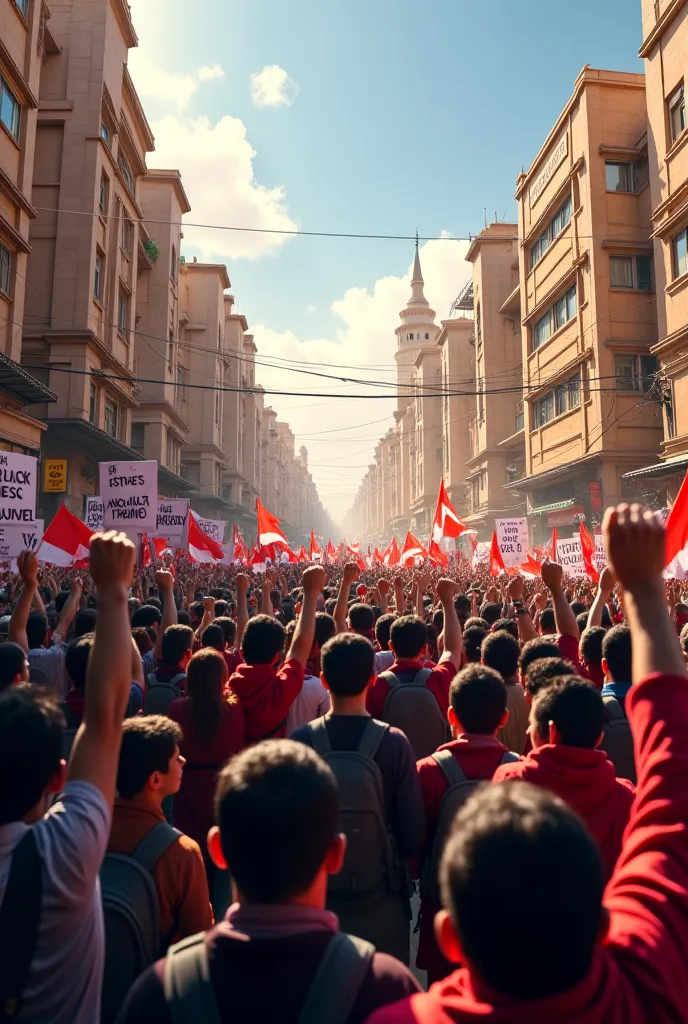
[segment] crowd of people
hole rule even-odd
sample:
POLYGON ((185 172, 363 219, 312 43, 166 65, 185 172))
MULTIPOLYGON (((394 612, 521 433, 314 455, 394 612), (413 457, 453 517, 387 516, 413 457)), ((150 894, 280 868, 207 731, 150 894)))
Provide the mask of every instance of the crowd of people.
POLYGON ((256 578, 241 566, 206 566, 185 562, 137 570, 134 544, 116 531, 94 535, 84 571, 52 571, 24 551, 0 592, 0 1019, 33 1022, 265 1022, 406 1024, 591 1022, 647 1024, 688 1020, 688 614, 678 584, 663 581, 665 528, 644 508, 623 506, 608 511, 603 524, 607 564, 598 583, 566 577, 560 565, 545 560, 538 578, 493 577, 461 561, 443 570, 323 565, 277 567, 256 578))

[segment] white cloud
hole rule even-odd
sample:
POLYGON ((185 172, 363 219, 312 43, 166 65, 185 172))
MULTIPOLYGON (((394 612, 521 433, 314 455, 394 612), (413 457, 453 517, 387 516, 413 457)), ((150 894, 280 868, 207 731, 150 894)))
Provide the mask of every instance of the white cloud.
POLYGON ((260 72, 251 74, 250 79, 252 101, 256 107, 286 107, 292 104, 298 93, 299 87, 286 71, 278 65, 266 65, 260 72))
POLYGON ((310 314, 315 313, 316 309, 315 305, 311 304, 309 304, 306 311, 310 314))
POLYGON ((154 98, 170 104, 180 113, 186 111, 200 84, 223 78, 225 73, 221 65, 203 66, 197 69, 182 73, 168 71, 155 63, 148 57, 145 51, 139 48, 131 51, 129 61, 129 69, 135 82, 137 91, 142 98, 154 98))
POLYGON ((224 70, 220 64, 218 63, 211 66, 203 66, 198 69, 197 74, 199 81, 210 81, 224 78, 225 74, 224 70))
MULTIPOLYGON (((357 379, 392 383, 396 380, 394 358, 396 339, 394 332, 410 294, 410 267, 407 275, 379 278, 371 288, 351 287, 330 306, 342 324, 333 337, 300 339, 292 331, 278 332, 265 325, 252 325, 260 361, 275 358, 307 361, 314 365, 299 367, 300 373, 260 365, 257 369, 258 381, 267 389, 320 393, 360 394, 384 392, 388 389, 305 375, 306 369, 357 379)), ((309 460, 321 499, 336 521, 343 518, 374 455, 375 443, 392 424, 395 395, 390 387, 390 398, 350 400, 316 397, 266 396, 266 403, 276 409, 281 418, 289 422, 296 436, 296 448, 303 444, 309 449, 309 460)), ((426 296, 437 313, 436 322, 446 318, 451 304, 471 274, 465 259, 468 243, 458 241, 429 241, 420 248, 426 296)))

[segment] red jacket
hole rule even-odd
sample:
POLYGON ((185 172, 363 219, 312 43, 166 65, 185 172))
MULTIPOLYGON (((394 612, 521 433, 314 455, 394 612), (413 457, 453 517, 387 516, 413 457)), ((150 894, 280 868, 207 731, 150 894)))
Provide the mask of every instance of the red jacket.
POLYGON ((622 853, 603 897, 610 916, 610 928, 604 943, 595 950, 587 978, 571 989, 552 997, 531 1001, 497 997, 482 989, 478 979, 472 979, 468 969, 461 969, 426 992, 375 1012, 367 1024, 553 1024, 672 1024, 685 1020, 688 1003, 688 682, 684 676, 651 676, 631 689, 625 705, 632 728, 638 772, 637 794, 622 853))
MULTIPOLYGON (((444 717, 448 714, 449 690, 452 681, 458 670, 450 661, 442 661, 437 666, 433 666, 433 670, 425 685, 433 694, 436 698, 444 717)), ((371 716, 379 720, 383 720, 385 700, 389 692, 389 686, 386 680, 378 676, 368 691, 366 701, 366 709, 371 716)), ((388 671, 394 672, 401 671, 419 671, 425 666, 416 661, 402 659, 394 662, 388 671)))
POLYGON ((614 767, 604 751, 584 749, 560 744, 554 745, 547 744, 532 751, 520 761, 498 767, 493 777, 493 782, 516 780, 528 782, 551 790, 581 815, 599 846, 607 880, 611 875, 621 850, 623 834, 629 819, 635 792, 634 784, 624 779, 617 779, 614 767))
POLYGON ((244 710, 245 734, 245 745, 249 746, 263 739, 285 737, 287 715, 292 703, 303 687, 305 670, 301 663, 293 659, 288 659, 279 670, 270 665, 250 665, 242 663, 229 680, 230 689, 239 697, 244 710))

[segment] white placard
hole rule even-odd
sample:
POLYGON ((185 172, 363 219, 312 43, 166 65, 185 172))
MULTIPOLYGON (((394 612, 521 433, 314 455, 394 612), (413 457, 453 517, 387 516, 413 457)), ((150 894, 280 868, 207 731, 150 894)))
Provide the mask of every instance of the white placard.
POLYGON ((205 519, 194 513, 197 524, 200 530, 213 540, 220 544, 224 544, 224 538, 226 521, 220 521, 209 519, 205 519))
POLYGON ((566 574, 574 576, 582 576, 586 575, 580 539, 579 535, 569 539, 557 541, 557 562, 561 564, 566 574))
POLYGON ((96 532, 102 530, 103 522, 103 502, 99 496, 89 496, 86 500, 86 524, 91 531, 96 532))
POLYGON ((495 525, 497 540, 503 559, 506 568, 519 566, 526 559, 529 546, 527 518, 516 517, 508 519, 496 519, 495 525))
POLYGON ((189 499, 159 499, 157 505, 157 515, 156 536, 165 537, 171 549, 180 548, 186 548, 188 544, 188 521, 189 499))
POLYGON ((33 522, 18 524, 0 524, 0 561, 6 561, 16 558, 23 550, 36 551, 43 536, 44 520, 37 520, 33 522))
POLYGON ((8 523, 31 524, 35 522, 37 479, 37 458, 16 453, 0 451, 0 523, 8 523))
POLYGON ((605 567, 607 563, 606 555, 604 549, 604 545, 603 536, 600 534, 594 534, 595 546, 595 552, 593 556, 593 563, 600 574, 605 567))
POLYGON ((130 534, 138 534, 146 532, 153 537, 157 523, 157 461, 141 461, 139 462, 122 462, 100 463, 100 495, 103 502, 103 529, 120 529, 130 534))

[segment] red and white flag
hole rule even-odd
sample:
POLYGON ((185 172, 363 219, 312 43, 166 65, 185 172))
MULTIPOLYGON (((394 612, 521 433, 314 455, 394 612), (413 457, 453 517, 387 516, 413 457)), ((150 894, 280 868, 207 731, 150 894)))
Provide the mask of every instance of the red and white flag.
POLYGON ((596 550, 594 538, 590 534, 582 521, 579 528, 582 555, 585 568, 587 574, 593 583, 599 582, 599 573, 594 561, 596 550))
POLYGON ((44 533, 42 541, 37 552, 39 561, 62 567, 69 567, 79 560, 88 558, 90 537, 94 534, 86 524, 71 513, 62 505, 44 533))
POLYGON ((500 573, 505 571, 505 566, 502 554, 498 543, 496 531, 493 531, 491 544, 489 569, 490 573, 493 577, 498 577, 500 573))
POLYGON ((378 547, 376 546, 374 550, 373 557, 373 564, 384 564, 384 557, 380 552, 378 547))
POLYGON ((234 561, 248 562, 249 555, 247 547, 238 527, 238 523, 233 523, 233 533, 234 561))
POLYGON ((392 567, 399 564, 400 554, 398 544, 395 536, 394 535, 390 544, 383 554, 383 563, 392 567))
POLYGON ((665 567, 669 566, 688 544, 688 474, 686 474, 667 519, 665 526, 666 530, 665 547, 665 567))
POLYGON ((347 554, 358 566, 361 571, 364 571, 368 568, 365 562, 361 557, 359 552, 360 544, 359 542, 354 546, 347 546, 347 554))
POLYGON ((257 497, 256 502, 256 506, 258 541, 259 546, 278 544, 288 548, 290 543, 280 528, 280 520, 272 514, 262 505, 261 501, 257 497))
POLYGON ((312 529, 310 540, 310 560, 314 562, 322 559, 322 551, 317 542, 315 533, 312 529))
POLYGON ((431 564, 435 567, 447 568, 449 564, 449 556, 442 551, 438 543, 433 539, 431 539, 428 548, 428 554, 431 564))
POLYGON ((439 489, 435 515, 432 528, 432 539, 437 545, 445 537, 456 538, 470 529, 460 520, 449 499, 445 489, 443 479, 441 479, 439 489))
POLYGON ((188 546, 189 558, 193 561, 204 563, 211 563, 223 561, 225 553, 222 545, 218 543, 201 531, 193 514, 190 509, 188 523, 188 546))
POLYGON ((328 541, 325 553, 325 560, 327 564, 337 559, 337 551, 329 538, 328 541))
POLYGON ((556 527, 553 527, 552 531, 552 535, 550 547, 549 552, 549 557, 550 561, 557 562, 557 556, 558 532, 556 527))
POLYGON ((304 546, 302 545, 299 550, 298 555, 298 561, 301 563, 306 563, 309 561, 309 557, 304 546))
POLYGON ((400 565, 406 565, 413 562, 417 557, 428 558, 428 553, 426 548, 408 531, 406 537, 400 556, 400 565))
POLYGON ((354 554, 358 554, 360 551, 360 541, 357 541, 350 544, 347 549, 350 553, 354 554))

